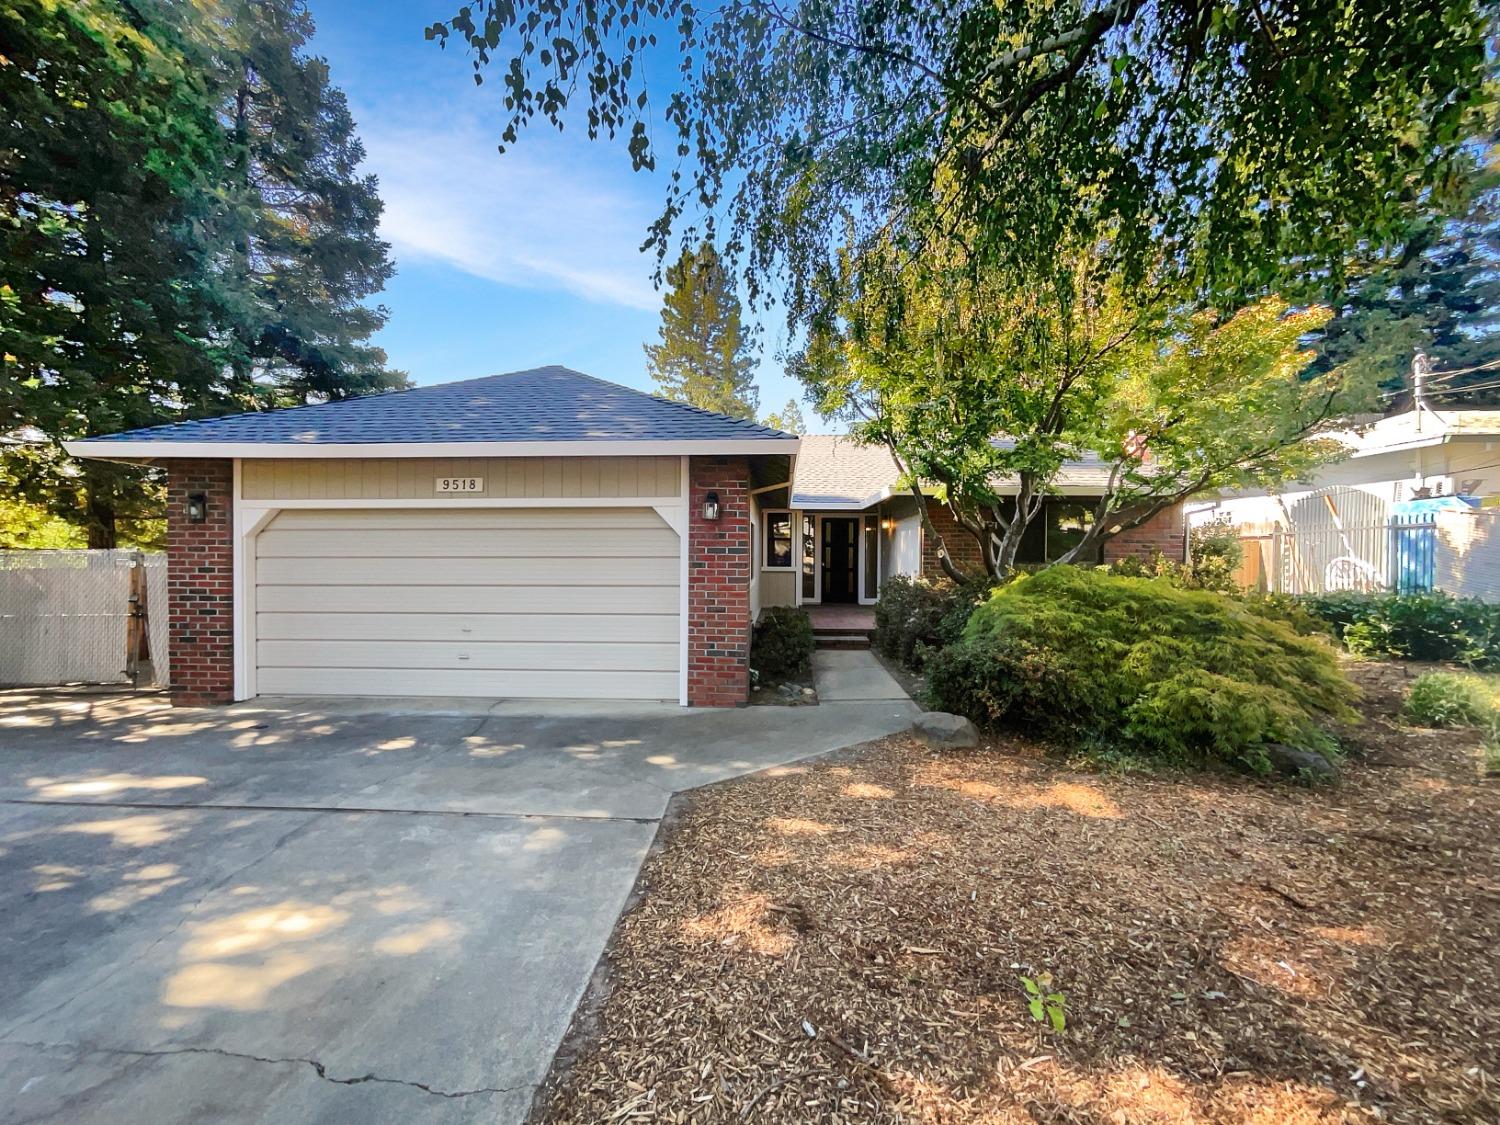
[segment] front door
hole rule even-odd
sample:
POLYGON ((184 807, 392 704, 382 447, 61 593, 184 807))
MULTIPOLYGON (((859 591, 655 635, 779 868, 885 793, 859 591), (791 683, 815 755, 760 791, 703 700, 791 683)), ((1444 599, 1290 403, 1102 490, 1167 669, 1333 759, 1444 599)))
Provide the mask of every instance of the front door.
POLYGON ((858 599, 858 520, 850 518, 835 518, 825 517, 822 522, 821 545, 821 571, 822 581, 821 600, 824 604, 835 603, 856 603, 858 599))

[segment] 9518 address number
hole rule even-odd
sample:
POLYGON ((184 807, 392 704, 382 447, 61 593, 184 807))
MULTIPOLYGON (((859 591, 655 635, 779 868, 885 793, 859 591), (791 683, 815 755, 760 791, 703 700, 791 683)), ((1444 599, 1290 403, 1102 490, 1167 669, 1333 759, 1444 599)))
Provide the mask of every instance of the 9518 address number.
POLYGON ((476 493, 483 491, 484 482, 482 477, 440 477, 435 479, 435 493, 442 494, 476 493))

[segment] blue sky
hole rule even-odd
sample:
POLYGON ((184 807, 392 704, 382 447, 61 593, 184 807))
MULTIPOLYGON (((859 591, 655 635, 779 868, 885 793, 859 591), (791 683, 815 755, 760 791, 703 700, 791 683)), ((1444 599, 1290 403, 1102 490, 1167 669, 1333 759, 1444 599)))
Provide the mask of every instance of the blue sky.
MULTIPOLYGON (((382 228, 399 270, 380 299, 393 314, 376 341, 421 385, 557 363, 645 390, 652 390, 641 345, 656 341, 661 295, 651 286, 654 258, 637 250, 663 199, 658 178, 632 171, 623 144, 591 143, 582 132, 558 134, 550 125, 534 128, 503 156, 495 151, 502 122, 498 80, 475 86, 467 54, 453 45, 445 51, 422 37, 426 25, 452 15, 462 0, 415 0, 377 4, 353 0, 307 0, 318 29, 310 48, 329 59, 333 80, 346 92, 369 156, 366 168, 378 175, 386 208, 382 228)), ((780 315, 765 317, 759 382, 763 413, 802 393, 774 356, 787 337, 780 315)), ((822 428, 803 404, 813 429, 822 428)))

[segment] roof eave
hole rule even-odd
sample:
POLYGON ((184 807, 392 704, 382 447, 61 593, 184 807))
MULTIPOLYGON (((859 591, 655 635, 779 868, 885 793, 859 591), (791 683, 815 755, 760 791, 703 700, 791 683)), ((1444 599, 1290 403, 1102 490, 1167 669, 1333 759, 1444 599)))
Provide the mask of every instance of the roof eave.
POLYGON ((663 440, 659 439, 579 440, 500 442, 390 442, 382 443, 232 442, 81 440, 63 443, 67 452, 76 457, 123 461, 146 461, 175 458, 254 459, 511 457, 566 456, 592 457, 613 456, 654 456, 795 455, 801 444, 797 437, 776 438, 702 439, 663 440))

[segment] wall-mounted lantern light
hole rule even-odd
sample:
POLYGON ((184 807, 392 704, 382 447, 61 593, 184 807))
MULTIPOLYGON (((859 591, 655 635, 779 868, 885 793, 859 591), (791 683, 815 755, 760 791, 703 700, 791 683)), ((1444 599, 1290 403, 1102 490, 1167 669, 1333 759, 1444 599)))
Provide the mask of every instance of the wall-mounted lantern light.
POLYGON ((709 491, 705 497, 703 505, 703 518, 710 521, 719 520, 721 513, 720 500, 717 492, 709 491))
POLYGON ((186 515, 189 522, 194 523, 201 523, 206 520, 207 508, 207 498, 205 493, 197 492, 188 494, 186 504, 186 515))

